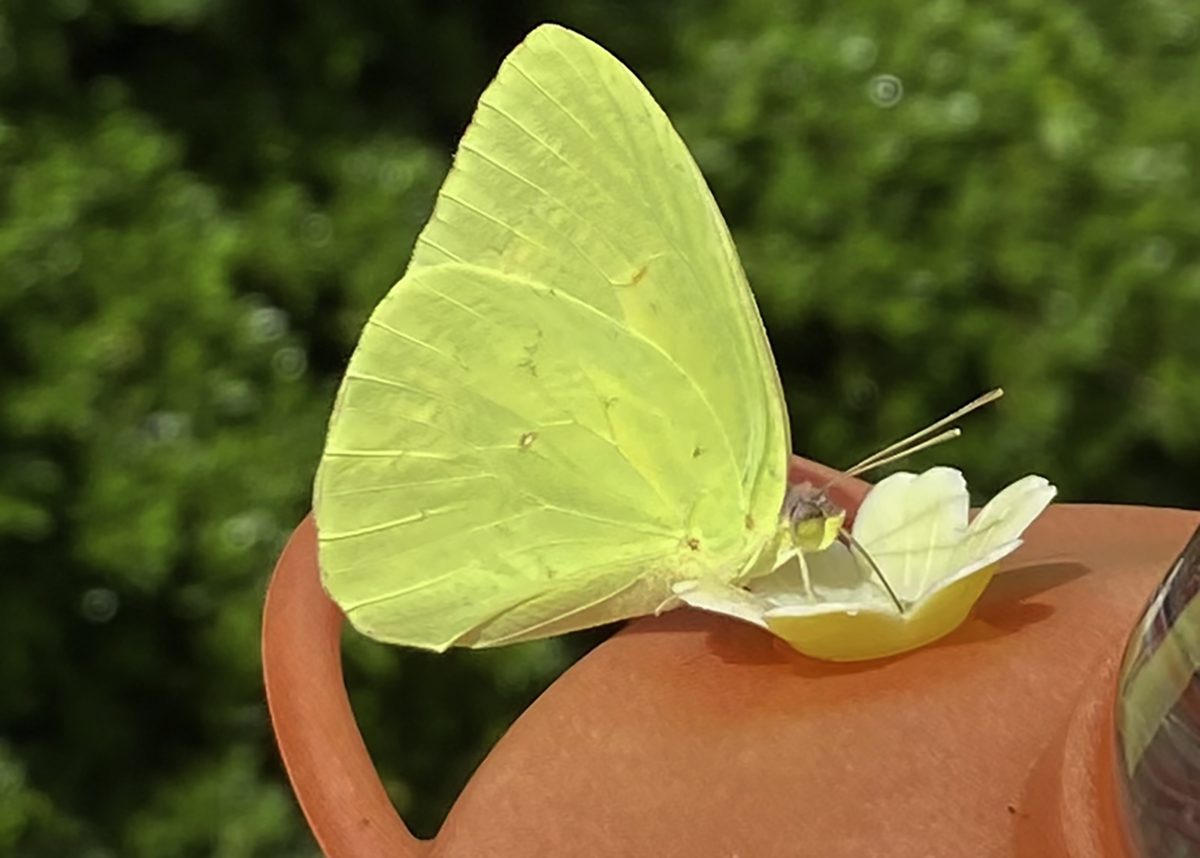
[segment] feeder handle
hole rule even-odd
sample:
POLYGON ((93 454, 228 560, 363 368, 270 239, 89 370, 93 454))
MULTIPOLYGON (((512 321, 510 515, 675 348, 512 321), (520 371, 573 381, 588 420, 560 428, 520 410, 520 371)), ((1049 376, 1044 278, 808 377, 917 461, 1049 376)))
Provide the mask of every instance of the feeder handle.
MULTIPOLYGON (((307 822, 327 858, 358 858, 387 855, 391 858, 416 858, 427 853, 432 841, 419 841, 410 832, 391 804, 365 747, 346 694, 341 664, 340 639, 344 616, 322 589, 318 575, 315 524, 310 514, 298 526, 280 556, 267 591, 262 628, 262 659, 268 709, 282 760, 307 822)), ((839 473, 807 460, 792 458, 788 480, 823 485, 839 473)), ((842 481, 831 489, 832 500, 853 511, 867 486, 858 480, 842 481)))
POLYGON ((321 588, 316 558, 316 533, 311 514, 296 529, 277 562, 267 593, 262 626, 262 659, 267 701, 276 740, 294 792, 320 848, 328 858, 362 858, 366 856, 413 858, 426 854, 428 844, 415 838, 396 812, 379 779, 360 734, 345 689, 339 647, 344 616, 321 588))

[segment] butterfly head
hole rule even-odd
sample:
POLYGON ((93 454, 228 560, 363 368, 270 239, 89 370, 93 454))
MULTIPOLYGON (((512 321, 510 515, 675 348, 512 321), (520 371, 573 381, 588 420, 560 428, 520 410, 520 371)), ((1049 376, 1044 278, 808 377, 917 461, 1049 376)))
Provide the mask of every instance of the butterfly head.
POLYGON ((844 525, 845 511, 829 500, 824 491, 810 483, 805 482, 790 487, 783 506, 783 516, 790 526, 794 547, 806 552, 817 552, 825 550, 836 540, 844 525))

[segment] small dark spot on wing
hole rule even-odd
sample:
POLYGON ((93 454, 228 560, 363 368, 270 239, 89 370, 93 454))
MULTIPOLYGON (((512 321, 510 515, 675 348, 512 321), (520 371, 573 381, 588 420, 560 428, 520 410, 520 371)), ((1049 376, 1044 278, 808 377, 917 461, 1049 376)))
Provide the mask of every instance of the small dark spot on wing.
POLYGON ((618 281, 612 281, 614 285, 618 286, 629 287, 635 286, 640 283, 647 273, 650 262, 649 259, 633 272, 626 280, 618 281))
POLYGON ((689 537, 686 541, 687 546, 693 551, 698 551, 700 548, 700 540, 694 537, 689 537))
POLYGON ((705 450, 700 446, 698 445, 693 448, 692 457, 697 459, 705 450))
POLYGON ((537 437, 537 433, 532 431, 521 434, 519 441, 519 447, 522 449, 526 449, 531 446, 534 441, 537 437))

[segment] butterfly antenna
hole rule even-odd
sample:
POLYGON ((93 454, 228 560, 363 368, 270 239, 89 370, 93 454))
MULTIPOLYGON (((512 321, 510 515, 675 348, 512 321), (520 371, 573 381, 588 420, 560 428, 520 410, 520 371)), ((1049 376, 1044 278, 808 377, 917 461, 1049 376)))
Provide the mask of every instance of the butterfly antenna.
POLYGON ((885 457, 881 459, 877 458, 866 466, 857 466, 839 474, 821 486, 820 491, 826 494, 830 488, 847 479, 858 475, 866 471, 885 465, 946 441, 953 440, 961 435, 961 429, 953 428, 919 444, 885 457))
POLYGON ((936 445, 955 439, 961 435, 961 430, 956 427, 942 432, 931 438, 926 437, 957 419, 1002 397, 1004 392, 1002 388, 996 388, 980 396, 945 417, 873 454, 827 481, 819 490, 822 494, 826 494, 830 488, 847 479, 909 456, 936 445))
POLYGON ((926 440, 885 456, 877 456, 865 466, 855 466, 845 472, 845 476, 856 476, 866 471, 871 470, 910 456, 929 448, 960 437, 962 433, 961 429, 955 427, 926 440))
POLYGON ((894 590, 871 555, 851 534, 846 528, 841 528, 839 535, 843 537, 851 550, 857 552, 861 558, 865 560, 882 583, 887 593, 901 615, 905 615, 905 609, 894 590))
POLYGON ((882 458, 876 458, 865 467, 856 466, 837 475, 821 487, 821 493, 827 492, 842 481, 861 474, 867 470, 873 470, 896 461, 937 445, 959 437, 962 432, 959 428, 953 428, 923 442, 882 458))
POLYGON ((1002 388, 995 388, 973 400, 945 417, 869 456, 845 471, 845 476, 854 476, 918 451, 954 438, 961 434, 960 430, 952 429, 937 436, 933 439, 926 439, 929 435, 963 416, 1000 398, 1003 394, 1002 388))

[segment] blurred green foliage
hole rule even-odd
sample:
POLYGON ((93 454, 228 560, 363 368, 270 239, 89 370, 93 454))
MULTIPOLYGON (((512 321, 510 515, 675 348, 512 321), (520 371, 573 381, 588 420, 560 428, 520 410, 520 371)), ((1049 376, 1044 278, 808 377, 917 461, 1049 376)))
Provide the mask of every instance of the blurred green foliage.
MULTIPOLYGON (((506 51, 540 20, 560 20, 606 45, 645 78, 691 145, 729 220, 765 315, 788 392, 797 451, 834 464, 847 462, 998 383, 1011 394, 935 459, 959 463, 983 491, 1031 470, 1051 476, 1067 499, 1200 505, 1200 152, 1200 9, 1166 0, 1009 0, 1003 4, 733 1, 462 3, 278 0, 6 0, 0 8, 0 855, 24 856, 274 856, 315 854, 275 758, 260 692, 257 633, 266 572, 303 510, 334 387, 365 316, 401 271, 476 98, 506 51)), ((429 834, 490 741, 593 638, 437 658, 350 641, 348 675, 362 727, 394 798, 420 832, 429 834)))

